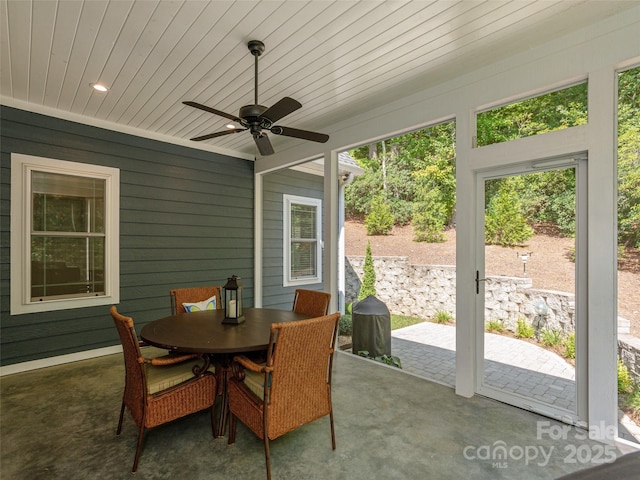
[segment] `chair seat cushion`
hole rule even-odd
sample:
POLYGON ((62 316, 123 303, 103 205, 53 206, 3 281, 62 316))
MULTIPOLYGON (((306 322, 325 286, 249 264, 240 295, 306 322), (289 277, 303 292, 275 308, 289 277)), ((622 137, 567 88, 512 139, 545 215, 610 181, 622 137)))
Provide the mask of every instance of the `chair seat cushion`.
POLYGON ((195 365, 202 365, 203 360, 190 360, 178 364, 165 366, 156 366, 145 363, 147 383, 147 393, 153 394, 165 389, 172 387, 190 379, 195 378, 192 369, 195 365))
POLYGON ((262 400, 264 400, 264 373, 258 373, 247 369, 244 371, 245 375, 244 382, 248 389, 258 396, 262 400))

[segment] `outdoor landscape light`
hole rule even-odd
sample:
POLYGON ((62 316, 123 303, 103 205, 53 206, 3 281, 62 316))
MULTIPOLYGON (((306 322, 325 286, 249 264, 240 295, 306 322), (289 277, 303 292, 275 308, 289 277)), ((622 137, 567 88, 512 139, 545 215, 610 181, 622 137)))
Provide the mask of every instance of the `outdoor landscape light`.
POLYGON ((543 316, 547 316, 548 314, 548 306, 546 302, 542 299, 541 299, 534 304, 534 310, 536 314, 536 315, 543 316))
POLYGON ((534 311, 536 315, 533 323, 534 329, 534 335, 537 341, 539 339, 539 335, 542 328, 544 325, 546 328, 546 319, 549 312, 549 308, 547 304, 544 299, 539 299, 534 305, 534 311))
POLYGON ((526 265, 529 258, 533 253, 534 252, 526 252, 522 253, 517 253, 517 256, 522 260, 523 266, 523 276, 527 277, 526 276, 526 265))

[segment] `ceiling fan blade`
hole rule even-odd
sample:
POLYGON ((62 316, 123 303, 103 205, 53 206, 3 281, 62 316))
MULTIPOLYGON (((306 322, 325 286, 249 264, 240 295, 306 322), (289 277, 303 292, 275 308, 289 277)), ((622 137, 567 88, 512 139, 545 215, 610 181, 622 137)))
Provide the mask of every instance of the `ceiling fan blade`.
POLYGON ((268 137, 265 133, 262 133, 254 135, 254 139, 259 151, 261 155, 266 156, 275 153, 273 149, 272 145, 268 137))
POLYGON ((313 132, 289 127, 279 126, 275 126, 270 129, 273 134, 288 136, 302 139, 322 143, 326 143, 329 139, 329 135, 321 133, 313 132))
POLYGON ((262 113, 261 117, 268 119, 272 124, 302 107, 302 105, 297 101, 289 97, 285 97, 262 113))
POLYGON ((242 121, 237 116, 229 114, 213 108, 200 104, 196 102, 188 101, 181 102, 186 105, 212 113, 216 115, 221 116, 240 123, 242 121))
POLYGON ((205 135, 192 138, 189 140, 196 141, 201 141, 210 139, 234 133, 239 133, 247 130, 245 129, 230 129, 221 131, 205 135))

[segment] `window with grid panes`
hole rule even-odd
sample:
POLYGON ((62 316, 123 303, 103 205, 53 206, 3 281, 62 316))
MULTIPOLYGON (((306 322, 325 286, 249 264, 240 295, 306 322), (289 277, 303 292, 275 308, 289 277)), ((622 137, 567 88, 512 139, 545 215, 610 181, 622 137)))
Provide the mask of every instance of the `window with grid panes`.
POLYGON ((112 303, 117 295, 117 266, 113 268, 114 250, 117 246, 118 229, 113 222, 117 215, 118 173, 117 169, 14 154, 12 158, 12 177, 17 179, 15 195, 12 199, 12 212, 22 211, 24 215, 12 215, 12 239, 15 243, 16 251, 12 251, 12 279, 17 281, 12 283, 20 288, 12 289, 12 314, 112 303))
POLYGON ((284 195, 284 224, 285 228, 284 243, 284 285, 299 285, 317 283, 321 282, 321 199, 284 195))

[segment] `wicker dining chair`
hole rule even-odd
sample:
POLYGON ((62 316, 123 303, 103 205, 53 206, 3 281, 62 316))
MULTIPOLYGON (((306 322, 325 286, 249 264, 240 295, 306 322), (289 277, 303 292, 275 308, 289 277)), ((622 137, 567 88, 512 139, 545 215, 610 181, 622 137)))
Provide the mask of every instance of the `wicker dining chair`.
POLYGON ((267 479, 271 478, 269 441, 329 414, 332 448, 336 449, 331 391, 332 367, 340 314, 335 314, 304 320, 272 324, 266 363, 262 365, 254 362, 245 356, 235 356, 234 372, 228 383, 228 395, 230 419, 228 444, 234 444, 238 419, 264 441, 267 479), (277 341, 277 355, 273 348, 277 341))
POLYGON ((117 312, 116 306, 112 306, 110 310, 122 344, 125 364, 125 387, 116 435, 121 435, 125 407, 129 410, 139 430, 137 445, 132 472, 136 472, 146 430, 208 408, 211 408, 211 417, 212 433, 215 434, 215 403, 217 382, 212 372, 200 368, 207 362, 200 355, 194 354, 182 355, 178 354, 167 357, 147 359, 142 356, 132 318, 124 316, 117 312))
POLYGON ((187 312, 182 303, 195 303, 203 301, 215 296, 216 298, 216 309, 222 309, 222 288, 219 286, 201 286, 199 287, 193 287, 174 289, 170 290, 171 306, 171 314, 174 315, 187 312))
POLYGON ((327 315, 331 294, 325 292, 319 291, 301 289, 297 289, 295 292, 293 306, 293 311, 299 313, 313 317, 317 317, 327 315))

